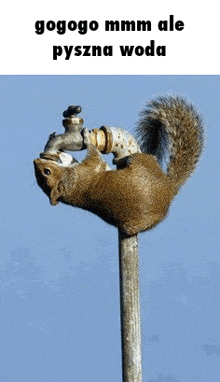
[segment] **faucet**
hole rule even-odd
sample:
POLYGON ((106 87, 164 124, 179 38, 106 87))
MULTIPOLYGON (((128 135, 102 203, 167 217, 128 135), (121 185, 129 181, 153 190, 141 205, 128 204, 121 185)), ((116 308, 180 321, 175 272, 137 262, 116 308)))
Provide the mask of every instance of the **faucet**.
MULTIPOLYGON (((81 106, 70 105, 63 113, 64 118, 62 122, 66 132, 62 134, 56 135, 56 133, 52 133, 49 137, 44 149, 44 152, 40 154, 41 158, 57 160, 57 155, 59 156, 62 151, 78 151, 86 148, 84 141, 84 132, 85 128, 83 126, 84 120, 77 115, 82 111, 81 106)), ((96 128, 89 132, 90 142, 96 146, 100 152, 105 153, 103 154, 113 153, 114 157, 113 162, 115 165, 121 159, 137 152, 141 152, 139 145, 133 136, 123 128, 117 127, 102 126, 98 129, 96 128)))

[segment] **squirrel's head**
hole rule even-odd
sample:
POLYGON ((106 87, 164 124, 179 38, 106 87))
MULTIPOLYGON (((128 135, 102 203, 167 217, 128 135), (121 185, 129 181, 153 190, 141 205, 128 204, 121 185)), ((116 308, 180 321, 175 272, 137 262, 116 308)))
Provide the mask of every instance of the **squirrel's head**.
POLYGON ((63 187, 63 179, 65 175, 65 169, 70 166, 74 165, 75 162, 78 162, 70 155, 65 153, 59 154, 59 160, 55 163, 54 159, 50 159, 38 158, 34 160, 35 175, 39 186, 46 194, 49 198, 52 205, 58 204, 59 199, 62 195, 63 187))

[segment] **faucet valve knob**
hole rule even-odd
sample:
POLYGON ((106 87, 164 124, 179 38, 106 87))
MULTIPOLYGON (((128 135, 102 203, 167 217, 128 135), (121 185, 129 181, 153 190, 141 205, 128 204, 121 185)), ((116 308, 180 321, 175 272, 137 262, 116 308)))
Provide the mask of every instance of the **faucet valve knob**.
POLYGON ((63 113, 63 117, 66 118, 70 118, 75 116, 81 112, 82 110, 81 106, 77 105, 78 106, 72 105, 70 105, 67 110, 66 109, 63 113))

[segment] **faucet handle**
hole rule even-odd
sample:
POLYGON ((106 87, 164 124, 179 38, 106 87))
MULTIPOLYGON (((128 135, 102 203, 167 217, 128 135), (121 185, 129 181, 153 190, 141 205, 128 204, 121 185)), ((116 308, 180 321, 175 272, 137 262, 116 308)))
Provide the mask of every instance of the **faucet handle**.
POLYGON ((65 118, 69 118, 75 116, 81 112, 82 110, 81 106, 77 105, 78 106, 72 105, 70 105, 67 110, 66 109, 63 113, 63 117, 65 118))
POLYGON ((65 129, 65 132, 72 131, 76 132, 76 131, 80 132, 82 128, 83 124, 83 118, 80 117, 76 114, 79 114, 82 110, 81 106, 77 105, 78 106, 72 105, 70 105, 63 113, 63 117, 65 118, 62 122, 65 129))

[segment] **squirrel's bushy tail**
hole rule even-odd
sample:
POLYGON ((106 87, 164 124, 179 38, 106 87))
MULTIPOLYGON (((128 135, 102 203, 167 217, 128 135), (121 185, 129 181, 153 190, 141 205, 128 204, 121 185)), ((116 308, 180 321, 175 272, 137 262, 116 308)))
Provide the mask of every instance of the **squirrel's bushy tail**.
POLYGON ((193 106, 184 99, 178 96, 170 96, 168 97, 161 97, 151 101, 141 113, 141 118, 137 124, 136 128, 142 152, 154 155, 161 161, 168 150, 169 156, 169 162, 167 170, 167 175, 179 186, 184 183, 194 170, 200 156, 203 146, 203 126, 201 117, 193 106))

